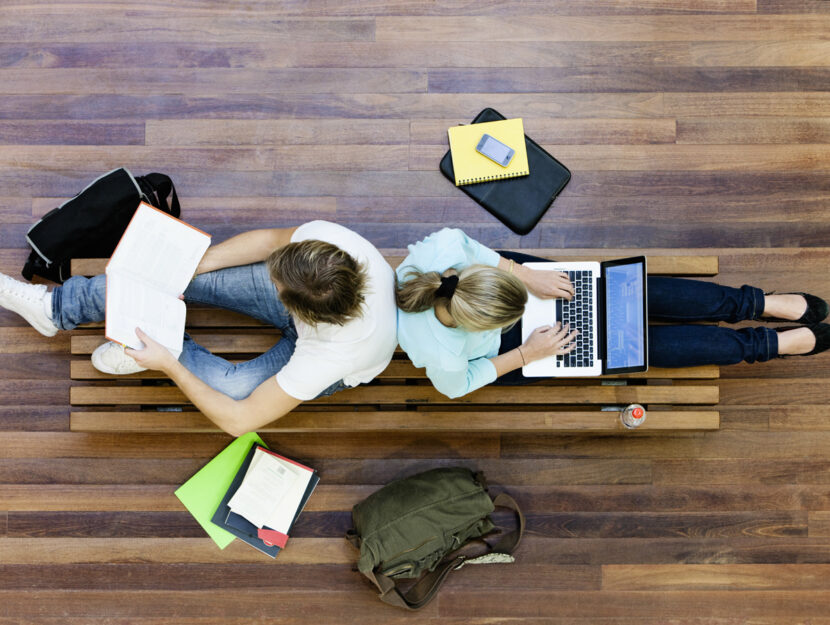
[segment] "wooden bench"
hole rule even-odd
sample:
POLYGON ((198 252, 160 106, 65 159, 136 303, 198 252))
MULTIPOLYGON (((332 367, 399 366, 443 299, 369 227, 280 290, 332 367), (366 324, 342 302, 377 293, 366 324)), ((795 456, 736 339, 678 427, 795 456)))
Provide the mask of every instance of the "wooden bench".
MULTIPOLYGON (((712 408, 719 402, 718 366, 677 369, 651 368, 647 373, 593 378, 542 380, 529 386, 489 386, 457 399, 448 399, 433 388, 422 369, 416 369, 399 349, 388 368, 373 382, 306 403, 260 431, 269 432, 342 432, 390 430, 460 432, 576 432, 609 433, 629 432, 619 422, 618 408, 636 402, 648 408, 647 420, 636 432, 719 429, 719 413, 712 408)), ((157 372, 150 371, 128 376, 110 376, 93 369, 88 356, 104 340, 98 323, 75 330, 71 339, 71 381, 71 430, 91 432, 214 432, 217 428, 193 408, 178 388, 157 372)), ((222 310, 193 308, 188 311, 188 330, 195 340, 213 352, 232 360, 250 358, 270 348, 280 336, 277 330, 244 316, 222 310)), ((649 273, 663 275, 712 276, 718 272, 717 256, 685 256, 670 252, 649 252, 649 273)), ((607 250, 570 250, 555 256, 559 260, 613 258, 607 250)), ((80 260, 73 262, 73 275, 93 275, 103 270, 105 260, 80 260)), ((542 257, 554 257, 548 250, 522 250, 542 257)), ((386 256, 393 268, 403 259, 399 256, 386 256)))

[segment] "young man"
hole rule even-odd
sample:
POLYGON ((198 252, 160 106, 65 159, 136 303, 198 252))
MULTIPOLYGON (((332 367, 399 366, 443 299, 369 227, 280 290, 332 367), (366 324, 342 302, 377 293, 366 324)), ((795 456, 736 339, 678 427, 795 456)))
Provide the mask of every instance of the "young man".
MULTIPOLYGON (((105 373, 124 374, 157 368, 171 378, 202 413, 230 435, 238 436, 274 421, 305 401, 371 380, 388 365, 397 344, 393 270, 373 245, 361 236, 332 222, 314 221, 295 228, 248 231, 208 249, 184 297, 185 301, 216 306, 245 314, 281 329, 279 342, 261 356, 237 365, 215 356, 186 336, 182 354, 177 361, 165 348, 136 328, 136 333, 146 347, 142 350, 125 350, 113 343, 102 344, 91 356, 94 366, 105 373)), ((49 293, 43 285, 30 285, 0 274, 0 305, 23 316, 35 329, 47 336, 87 323, 104 320, 105 276, 72 278, 49 293)))

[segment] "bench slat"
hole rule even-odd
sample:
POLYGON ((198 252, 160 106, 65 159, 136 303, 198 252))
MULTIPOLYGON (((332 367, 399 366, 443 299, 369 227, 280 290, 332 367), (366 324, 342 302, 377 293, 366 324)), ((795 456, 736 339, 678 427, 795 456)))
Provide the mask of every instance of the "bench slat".
MULTIPOLYGON (((712 365, 673 369, 650 368, 647 372, 604 376, 603 379, 717 379, 719 375, 719 367, 712 365)), ((121 379, 167 379, 163 373, 152 370, 126 376, 116 376, 100 372, 92 366, 91 361, 87 360, 73 360, 70 365, 70 378, 74 380, 110 380, 115 381, 121 379)), ((393 360, 386 369, 377 378, 382 379, 427 379, 425 369, 416 367, 406 360, 393 360)), ((230 362, 240 362, 231 358, 230 362)))
MULTIPOLYGON (((313 400, 313 404, 381 405, 414 404, 495 405, 520 404, 555 405, 560 404, 586 405, 595 404, 687 404, 691 405, 716 404, 719 398, 718 386, 689 385, 641 386, 605 386, 591 385, 561 386, 485 387, 460 398, 450 400, 428 385, 364 385, 341 391, 331 396, 313 400)), ((70 404, 74 406, 91 405, 182 405, 190 403, 177 387, 123 386, 115 388, 104 386, 72 386, 70 390, 70 404)))
MULTIPOLYGON (((558 254, 556 250, 523 249, 515 251, 560 261, 594 260, 599 261, 610 260, 644 253, 648 258, 648 273, 667 275, 692 275, 709 276, 718 274, 718 255, 663 255, 660 250, 618 250, 615 254, 607 249, 582 249, 577 252, 573 249, 563 250, 558 254)), ((103 273, 108 259, 73 259, 71 265, 71 275, 93 276, 103 273)), ((397 267, 404 259, 406 255, 396 254, 385 254, 386 261, 393 267, 397 267)))
MULTIPOLYGON (((302 433, 319 431, 338 432, 372 431, 443 432, 580 432, 609 433, 626 431, 619 419, 619 412, 587 411, 503 411, 468 413, 453 411, 315 411, 293 412, 267 426, 258 429, 259 432, 302 433)), ((111 412, 71 412, 71 430, 89 432, 215 432, 219 429, 199 412, 111 412)), ((720 414, 716 411, 690 411, 669 410, 649 412, 646 420, 637 431, 718 430, 720 414)))

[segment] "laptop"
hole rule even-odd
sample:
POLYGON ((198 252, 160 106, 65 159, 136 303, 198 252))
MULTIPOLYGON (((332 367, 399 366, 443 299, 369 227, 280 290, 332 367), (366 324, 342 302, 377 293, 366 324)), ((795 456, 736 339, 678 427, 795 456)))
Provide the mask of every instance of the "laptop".
POLYGON ((542 300, 530 294, 522 320, 522 342, 539 326, 570 323, 570 330, 580 330, 576 338, 577 348, 568 354, 546 357, 523 366, 522 372, 525 377, 581 377, 646 371, 648 367, 647 296, 646 257, 638 257, 601 262, 530 262, 523 265, 533 269, 566 272, 574 286, 575 296, 571 301, 556 299, 542 300))

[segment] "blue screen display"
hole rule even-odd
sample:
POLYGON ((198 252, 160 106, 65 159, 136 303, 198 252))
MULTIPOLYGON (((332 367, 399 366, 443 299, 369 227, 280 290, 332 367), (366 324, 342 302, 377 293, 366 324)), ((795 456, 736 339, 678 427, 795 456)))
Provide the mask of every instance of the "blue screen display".
POLYGON ((607 367, 612 369, 628 367, 642 366, 645 361, 645 343, 643 317, 643 263, 607 267, 605 275, 606 295, 606 327, 607 367))

